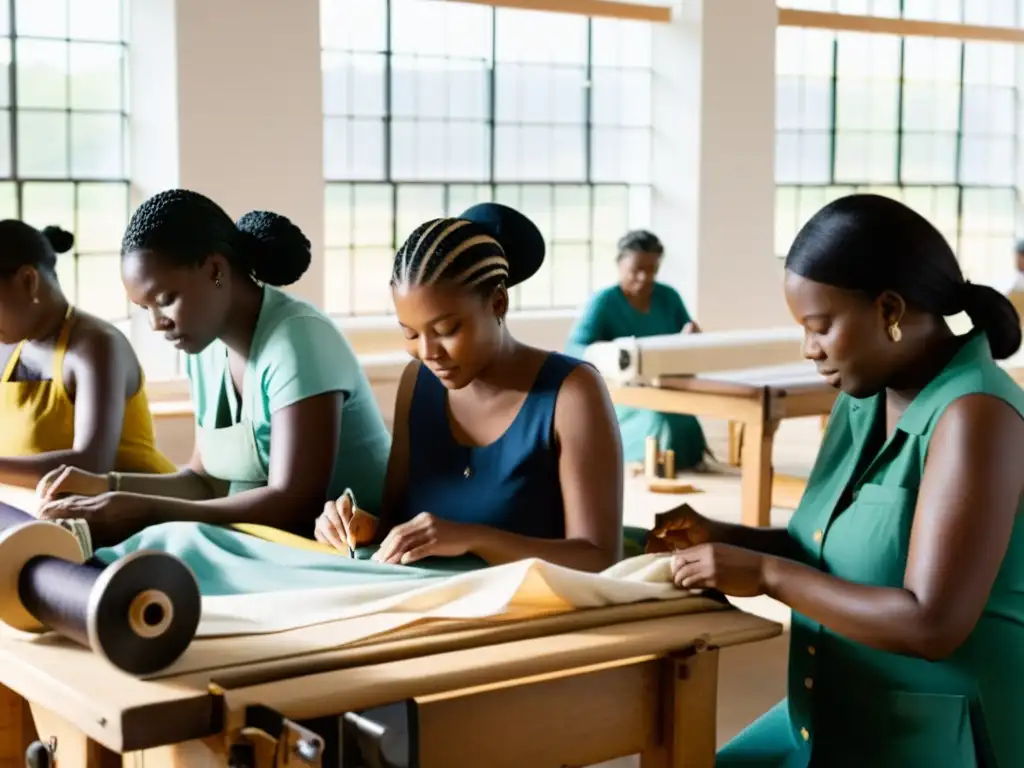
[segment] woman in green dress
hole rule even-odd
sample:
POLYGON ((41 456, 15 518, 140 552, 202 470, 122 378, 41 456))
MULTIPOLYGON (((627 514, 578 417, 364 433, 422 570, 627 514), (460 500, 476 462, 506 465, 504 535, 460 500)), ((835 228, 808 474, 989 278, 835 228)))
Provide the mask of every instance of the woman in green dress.
POLYGON ((1021 319, 998 290, 965 282, 951 248, 935 228, 901 203, 880 196, 856 195, 835 201, 816 214, 800 232, 786 260, 785 295, 794 317, 806 328, 805 354, 840 392, 804 495, 787 529, 751 529, 689 516, 690 546, 674 555, 674 578, 680 588, 716 588, 732 596, 769 595, 792 608, 789 696, 721 750, 718 766, 819 766, 861 768, 1011 768, 1024 763, 1024 392, 995 361, 1013 355, 1021 346, 1021 319), (975 330, 955 337, 943 318, 963 311, 970 315, 975 330))
POLYGON ((112 545, 150 526, 176 521, 235 526, 264 538, 290 540, 288 533, 312 539, 315 522, 325 503, 351 488, 362 507, 375 512, 381 500, 390 439, 368 381, 352 349, 331 319, 314 307, 276 288, 297 282, 311 262, 310 242, 288 218, 265 211, 250 212, 235 222, 215 202, 191 190, 169 190, 147 200, 134 212, 122 245, 122 278, 130 300, 148 312, 153 328, 186 354, 186 367, 195 414, 196 444, 189 466, 172 475, 123 474, 95 475, 68 467, 42 480, 43 518, 87 518, 96 544, 112 545), (80 496, 57 500, 66 492, 80 496))
MULTIPOLYGON (((592 298, 570 333, 566 351, 581 358, 587 346, 597 342, 624 338, 699 332, 700 328, 690 315, 680 295, 671 286, 655 281, 663 258, 664 247, 655 235, 641 229, 626 234, 618 243, 619 283, 601 291, 592 298)), ((703 462, 707 448, 704 434, 696 417, 684 414, 662 413, 646 409, 616 406, 616 414, 622 438, 625 462, 644 461, 646 440, 649 436, 657 438, 660 451, 674 450, 676 469, 694 468, 703 462)))

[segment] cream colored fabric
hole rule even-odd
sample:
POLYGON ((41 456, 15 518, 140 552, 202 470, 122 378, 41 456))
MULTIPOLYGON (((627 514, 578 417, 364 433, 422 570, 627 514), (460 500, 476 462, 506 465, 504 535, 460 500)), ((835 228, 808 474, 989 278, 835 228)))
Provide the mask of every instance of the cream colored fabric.
MULTIPOLYGON (((387 582, 375 585, 203 598, 203 614, 197 637, 243 636, 278 632, 382 613, 408 614, 408 623, 425 619, 474 620, 512 616, 520 617, 653 600, 685 599, 691 595, 672 586, 669 555, 645 555, 625 560, 599 574, 584 573, 534 559, 428 580, 387 582)), ((361 638, 349 636, 349 643, 361 638)))

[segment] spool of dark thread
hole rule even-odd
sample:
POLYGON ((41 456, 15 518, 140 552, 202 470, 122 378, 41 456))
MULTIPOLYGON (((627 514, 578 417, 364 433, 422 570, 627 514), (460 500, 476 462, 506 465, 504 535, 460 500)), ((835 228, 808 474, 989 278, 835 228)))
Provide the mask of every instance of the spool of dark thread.
POLYGON ((4 503, 0 501, 0 533, 12 526, 34 521, 36 518, 26 512, 4 503))
MULTIPOLYGON (((194 638, 201 614, 201 600, 195 576, 180 559, 166 553, 138 550, 107 566, 78 563, 50 555, 28 556, 17 576, 17 596, 24 609, 44 627, 91 649, 125 672, 136 675, 152 674, 169 666, 181 656, 194 638)), ((15 508, 0 504, 0 535, 23 526, 49 525, 15 508)))

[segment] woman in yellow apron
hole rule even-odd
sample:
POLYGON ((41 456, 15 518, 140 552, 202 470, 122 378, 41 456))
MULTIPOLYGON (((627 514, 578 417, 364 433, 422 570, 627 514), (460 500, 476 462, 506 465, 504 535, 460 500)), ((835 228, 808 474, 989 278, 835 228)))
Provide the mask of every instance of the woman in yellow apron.
POLYGON ((153 426, 145 392, 142 369, 127 339, 113 325, 71 307, 56 276, 56 254, 72 249, 73 235, 51 226, 41 232, 19 220, 0 220, 0 483, 32 487, 46 474, 63 464, 102 474, 111 471, 157 473, 175 472, 175 466, 154 447, 153 426))
POLYGON ((312 538, 315 521, 325 503, 351 489, 363 508, 377 511, 391 441, 365 375, 351 347, 331 320, 316 308, 275 288, 296 282, 310 265, 310 242, 287 218, 268 212, 247 213, 236 223, 213 201, 192 191, 172 190, 155 195, 136 210, 125 235, 122 250, 122 278, 131 301, 149 311, 152 328, 184 352, 196 422, 196 446, 189 466, 174 475, 114 474, 113 479, 76 470, 57 473, 42 484, 44 499, 66 492, 94 497, 65 499, 43 505, 43 517, 87 519, 97 546, 116 543, 148 526, 174 521, 246 526, 249 532, 290 541, 289 534, 312 538))

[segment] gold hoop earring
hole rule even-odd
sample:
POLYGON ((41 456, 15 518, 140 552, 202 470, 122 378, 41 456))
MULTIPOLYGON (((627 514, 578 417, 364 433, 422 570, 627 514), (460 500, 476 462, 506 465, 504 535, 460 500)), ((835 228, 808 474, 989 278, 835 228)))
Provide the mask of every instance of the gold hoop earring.
POLYGON ((899 327, 898 322, 893 322, 888 329, 888 333, 891 339, 895 343, 901 342, 902 337, 902 332, 899 327))

